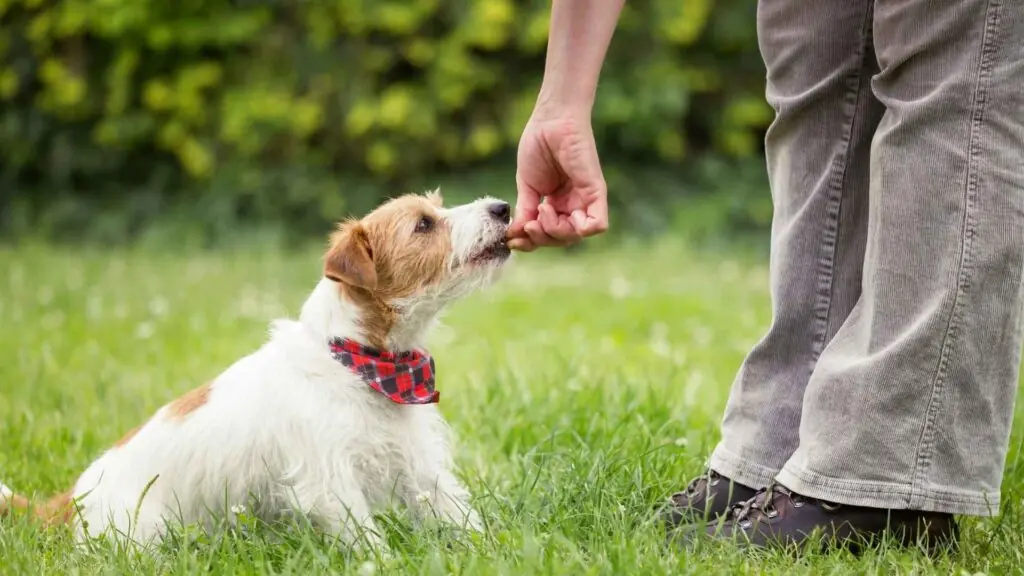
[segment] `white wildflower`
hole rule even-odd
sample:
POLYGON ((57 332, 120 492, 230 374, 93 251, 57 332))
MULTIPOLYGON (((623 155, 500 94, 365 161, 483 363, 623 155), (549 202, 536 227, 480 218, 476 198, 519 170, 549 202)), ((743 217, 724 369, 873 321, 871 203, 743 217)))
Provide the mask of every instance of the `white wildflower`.
POLYGON ((136 328, 135 334, 137 339, 144 340, 148 339, 154 335, 155 331, 154 325, 150 322, 146 321, 145 322, 139 323, 136 328))
POLYGON ((627 279, 617 275, 611 282, 609 288, 610 295, 615 299, 623 299, 630 295, 632 287, 630 283, 627 279))
POLYGON ((169 310, 169 302, 164 298, 159 296, 152 299, 149 304, 149 310, 151 315, 155 317, 161 317, 167 314, 169 310))

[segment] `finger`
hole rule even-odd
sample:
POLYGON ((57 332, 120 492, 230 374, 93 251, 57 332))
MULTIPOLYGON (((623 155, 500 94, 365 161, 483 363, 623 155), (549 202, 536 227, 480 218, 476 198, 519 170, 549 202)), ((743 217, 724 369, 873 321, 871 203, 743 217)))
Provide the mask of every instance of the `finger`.
POLYGON ((524 228, 527 223, 532 222, 536 222, 536 214, 531 215, 527 212, 521 213, 517 211, 516 215, 510 223, 506 233, 508 238, 517 238, 525 236, 524 228))
POLYGON ((600 194, 597 198, 586 207, 586 211, 576 210, 571 216, 575 228, 584 238, 605 232, 608 228, 608 211, 607 198, 606 194, 600 194))
POLYGON ((539 222, 534 221, 526 224, 524 229, 530 240, 536 247, 558 247, 566 245, 561 241, 553 238, 546 233, 539 222))
POLYGON ((535 246, 551 246, 555 241, 546 234, 538 221, 530 221, 524 227, 524 232, 535 246))
POLYGON ((570 220, 574 228, 582 235, 583 231, 585 231, 587 227, 587 218, 585 212, 581 210, 574 210, 570 216, 570 220))
POLYGON ((509 240, 516 239, 525 238, 525 233, 523 230, 524 222, 518 226, 518 229, 512 229, 512 223, 509 227, 506 232, 506 239, 509 240))
POLYGON ((531 252, 536 249, 536 245, 527 237, 520 238, 516 238, 508 241, 507 246, 512 250, 522 252, 531 252))
POLYGON ((517 172, 516 182, 517 188, 517 199, 513 219, 509 227, 509 235, 515 237, 523 235, 523 228, 526 223, 530 221, 536 220, 538 213, 538 207, 542 196, 532 187, 524 183, 517 172))
POLYGON ((547 204, 540 204, 539 209, 538 221, 544 233, 556 240, 561 242, 565 245, 571 244, 579 241, 582 238, 568 217, 558 214, 552 206, 547 204))

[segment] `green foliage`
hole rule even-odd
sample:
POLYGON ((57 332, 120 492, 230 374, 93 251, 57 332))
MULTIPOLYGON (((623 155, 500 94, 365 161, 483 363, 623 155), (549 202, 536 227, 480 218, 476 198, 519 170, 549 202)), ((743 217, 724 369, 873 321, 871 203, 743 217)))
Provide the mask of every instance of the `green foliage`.
MULTIPOLYGON (((0 0, 0 231, 17 235, 29 227, 48 235, 74 235, 86 230, 101 237, 130 234, 159 215, 227 227, 237 222, 284 222, 299 231, 318 230, 345 209, 361 209, 398 190, 429 187, 437 174, 470 169, 510 157, 532 107, 542 74, 550 5, 548 1, 474 0, 0 0)), ((682 166, 688 159, 708 153, 743 158, 758 156, 761 131, 772 115, 763 101, 763 68, 756 47, 752 0, 655 0, 626 6, 605 68, 595 115, 595 129, 605 161, 682 166)), ((643 199, 643 191, 629 190, 630 199, 643 199)))

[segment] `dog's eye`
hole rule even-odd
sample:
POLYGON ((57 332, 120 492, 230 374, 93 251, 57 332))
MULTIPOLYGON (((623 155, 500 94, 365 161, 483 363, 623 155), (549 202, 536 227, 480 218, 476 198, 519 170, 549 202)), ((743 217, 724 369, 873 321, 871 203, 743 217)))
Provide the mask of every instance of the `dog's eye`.
POLYGON ((434 225, 434 221, 431 217, 427 216, 423 216, 418 222, 415 229, 416 232, 421 233, 429 232, 433 229, 434 225))

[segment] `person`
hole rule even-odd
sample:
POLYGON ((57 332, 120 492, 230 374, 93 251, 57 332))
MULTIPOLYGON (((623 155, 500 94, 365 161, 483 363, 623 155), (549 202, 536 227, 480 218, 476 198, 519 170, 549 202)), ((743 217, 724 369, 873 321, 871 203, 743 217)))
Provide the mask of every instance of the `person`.
MULTIPOLYGON (((708 470, 671 498, 669 522, 690 534, 743 538, 756 545, 803 543, 814 532, 841 544, 889 533, 908 542, 957 542, 955 515, 997 515, 1021 360, 1024 238, 1024 4, 974 0, 952 1, 826 0, 813 6, 791 0, 760 0, 756 19, 759 47, 766 66, 766 97, 776 114, 765 136, 767 166, 774 208, 769 261, 772 319, 766 333, 743 360, 732 387, 708 470)), ((591 127, 591 114, 600 70, 624 0, 554 0, 542 88, 519 143, 516 178, 518 197, 509 245, 519 251, 570 245, 608 229, 607 192, 591 127)))

